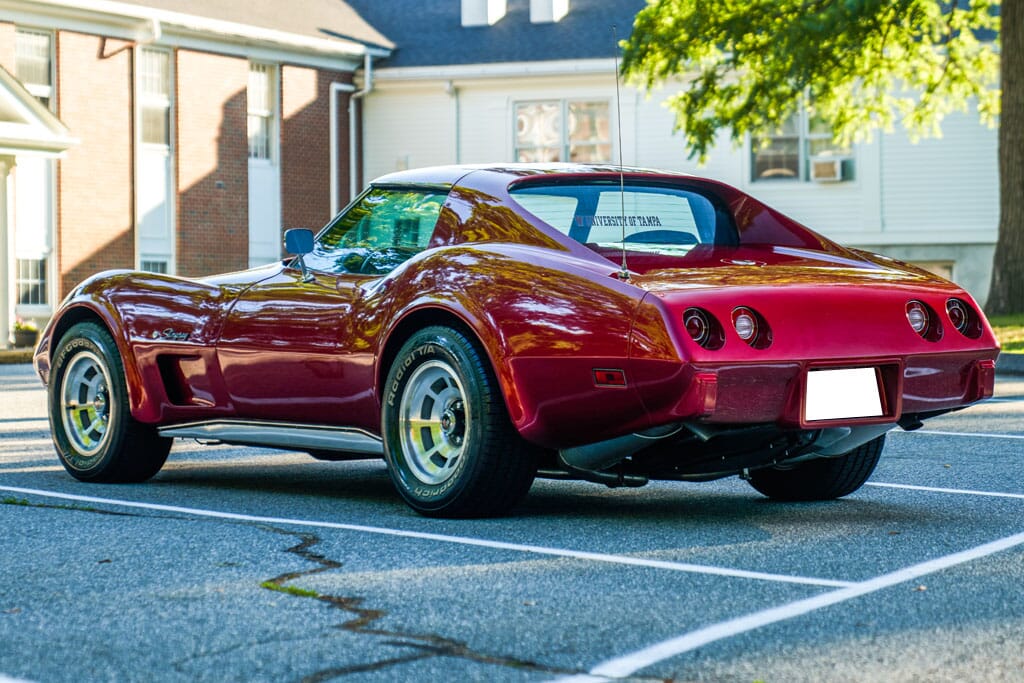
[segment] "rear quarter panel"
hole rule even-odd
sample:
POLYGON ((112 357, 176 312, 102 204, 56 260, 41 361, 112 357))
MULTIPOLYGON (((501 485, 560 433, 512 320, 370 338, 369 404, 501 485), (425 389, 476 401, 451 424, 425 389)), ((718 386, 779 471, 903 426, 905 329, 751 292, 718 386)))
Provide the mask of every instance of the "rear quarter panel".
POLYGON ((511 420, 523 436, 538 444, 554 447, 599 440, 645 423, 646 413, 634 387, 597 387, 593 372, 595 368, 628 369, 631 322, 644 293, 563 252, 543 247, 490 243, 450 246, 414 263, 404 272, 399 290, 405 293, 396 303, 396 325, 405 317, 429 308, 445 309, 460 317, 479 339, 503 390, 511 420))

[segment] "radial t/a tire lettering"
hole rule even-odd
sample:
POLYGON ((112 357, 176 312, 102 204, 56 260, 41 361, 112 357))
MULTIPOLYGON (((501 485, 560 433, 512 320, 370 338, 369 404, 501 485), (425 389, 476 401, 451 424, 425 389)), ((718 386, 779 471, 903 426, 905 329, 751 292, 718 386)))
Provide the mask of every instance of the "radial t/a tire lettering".
POLYGON ((458 330, 439 326, 422 329, 405 342, 391 366, 382 393, 382 419, 385 453, 389 474, 400 495, 413 508, 426 516, 480 517, 504 514, 528 492, 537 470, 537 450, 521 438, 509 420, 501 392, 485 357, 470 338, 458 330))
POLYGON ((816 459, 796 464, 790 467, 774 467, 751 471, 749 483, 758 491, 771 498, 784 501, 818 501, 835 499, 849 494, 859 489, 874 471, 884 446, 885 438, 884 434, 841 456, 816 459))
POLYGON ((71 327, 57 344, 53 358, 51 378, 48 387, 48 411, 53 440, 59 457, 66 470, 78 480, 93 482, 139 482, 150 478, 160 470, 166 460, 173 440, 159 436, 155 427, 137 422, 130 414, 123 362, 113 339, 105 328, 94 322, 82 322, 71 327))

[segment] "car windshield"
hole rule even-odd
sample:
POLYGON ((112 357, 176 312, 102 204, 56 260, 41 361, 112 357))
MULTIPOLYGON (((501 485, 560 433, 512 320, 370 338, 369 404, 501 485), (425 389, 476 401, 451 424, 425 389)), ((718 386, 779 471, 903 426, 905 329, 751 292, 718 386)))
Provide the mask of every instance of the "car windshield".
POLYGON ((431 189, 375 187, 341 215, 318 236, 313 252, 305 257, 309 269, 331 273, 358 273, 372 275, 387 274, 429 245, 440 212, 447 194, 431 189))
POLYGON ((601 182, 589 183, 527 185, 511 188, 510 193, 516 202, 549 225, 575 240, 597 250, 612 248, 666 255, 684 255, 698 244, 736 244, 736 233, 728 214, 706 195, 692 190, 664 185, 642 185, 601 182))

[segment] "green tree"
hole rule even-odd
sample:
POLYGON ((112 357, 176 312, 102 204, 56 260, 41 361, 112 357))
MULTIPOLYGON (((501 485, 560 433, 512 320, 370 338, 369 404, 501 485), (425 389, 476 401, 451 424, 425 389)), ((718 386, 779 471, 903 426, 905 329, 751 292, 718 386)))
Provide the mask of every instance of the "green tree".
POLYGON ((937 134, 944 115, 973 106, 983 121, 993 124, 999 119, 1000 220, 990 296, 986 307, 990 314, 1024 312, 1024 4, 1024 0, 851 0, 652 0, 637 16, 631 36, 624 42, 623 75, 649 89, 667 80, 681 77, 688 84, 668 100, 691 155, 704 159, 719 130, 730 130, 734 143, 775 132, 802 106, 829 122, 839 144, 869 139, 875 129, 890 130, 899 122, 913 137, 937 134))

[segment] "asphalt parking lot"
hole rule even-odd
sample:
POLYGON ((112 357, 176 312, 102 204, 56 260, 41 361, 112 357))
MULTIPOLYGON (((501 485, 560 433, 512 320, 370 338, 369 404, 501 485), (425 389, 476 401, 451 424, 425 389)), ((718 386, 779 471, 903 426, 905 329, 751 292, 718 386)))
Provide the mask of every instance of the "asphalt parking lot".
POLYGON ((0 681, 295 681, 364 680, 596 681, 608 679, 702 681, 1018 681, 1024 671, 1024 377, 999 377, 996 399, 932 421, 922 431, 891 433, 880 465, 867 486, 844 500, 810 504, 770 503, 737 478, 702 484, 655 483, 641 489, 611 490, 594 484, 538 481, 516 514, 503 519, 458 521, 422 519, 400 502, 378 462, 322 463, 297 454, 179 442, 161 474, 142 485, 84 485, 62 470, 49 442, 44 392, 28 366, 2 366, 0 378, 0 522, 4 530, 0 571, 0 681))

